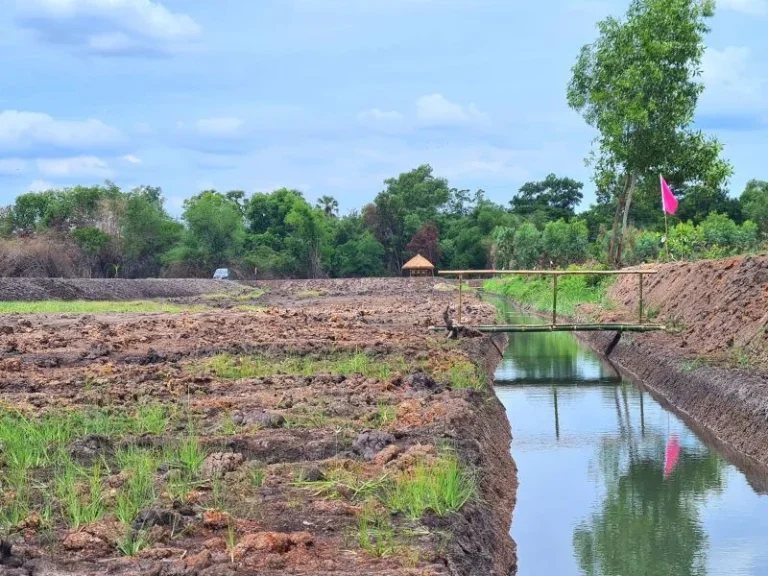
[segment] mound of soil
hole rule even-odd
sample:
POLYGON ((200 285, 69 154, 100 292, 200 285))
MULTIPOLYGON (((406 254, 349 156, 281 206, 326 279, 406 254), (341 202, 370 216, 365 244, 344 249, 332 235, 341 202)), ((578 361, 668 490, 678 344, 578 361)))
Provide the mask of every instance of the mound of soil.
POLYGON ((204 294, 220 293, 242 288, 239 284, 205 279, 142 279, 138 280, 118 279, 65 279, 43 278, 0 278, 0 301, 80 300, 134 300, 198 296, 204 294))
MULTIPOLYGON (((668 342, 692 355, 725 356, 741 351, 749 356, 750 362, 768 367, 768 256, 731 258, 726 260, 668 264, 656 267, 660 271, 658 275, 646 277, 644 295, 645 309, 662 322, 682 333, 668 342)), ((628 308, 636 309, 638 305, 638 285, 637 276, 621 276, 609 292, 610 298, 628 308)))

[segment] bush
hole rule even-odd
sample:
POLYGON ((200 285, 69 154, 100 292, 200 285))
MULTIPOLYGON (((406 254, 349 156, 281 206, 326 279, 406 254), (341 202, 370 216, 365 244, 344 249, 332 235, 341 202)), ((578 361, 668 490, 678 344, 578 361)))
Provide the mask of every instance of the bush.
POLYGON ((517 267, 524 269, 531 269, 535 267, 541 254, 541 234, 533 224, 526 222, 518 228, 514 236, 514 256, 517 267))

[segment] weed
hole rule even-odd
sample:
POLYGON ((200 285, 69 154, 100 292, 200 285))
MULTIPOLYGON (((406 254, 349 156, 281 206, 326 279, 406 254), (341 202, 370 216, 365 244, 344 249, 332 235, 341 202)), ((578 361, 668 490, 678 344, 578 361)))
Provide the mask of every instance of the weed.
POLYGON ((437 372, 436 376, 441 380, 447 381, 452 389, 468 389, 483 390, 486 384, 485 380, 476 366, 471 361, 461 360, 453 364, 450 368, 443 370, 437 372))
POLYGON ((377 404, 376 423, 379 428, 384 428, 395 422, 397 418, 397 407, 389 405, 380 400, 377 404))
POLYGON ((116 458, 121 470, 127 477, 123 486, 117 496, 115 514, 120 521, 126 523, 132 522, 143 508, 155 500, 156 496, 154 485, 154 478, 158 463, 156 451, 132 447, 118 452, 116 458))
POLYGON ((656 308, 647 308, 645 312, 646 318, 650 320, 653 320, 659 317, 659 310, 656 308))
POLYGON ((368 502, 361 510, 358 518, 357 533, 357 540, 360 547, 370 555, 374 557, 381 558, 391 555, 394 551, 394 530, 388 519, 381 511, 377 510, 374 502, 368 502))
POLYGON ((207 455, 200 445, 199 439, 191 434, 190 434, 182 440, 178 448, 176 455, 179 464, 190 478, 197 478, 201 467, 207 455))
POLYGON ((735 346, 731 351, 731 361, 737 366, 744 369, 749 368, 752 364, 752 358, 749 352, 744 347, 740 346, 735 346))
POLYGON ((162 435, 165 431, 168 424, 168 416, 167 412, 163 406, 159 404, 143 404, 138 407, 136 421, 136 425, 138 433, 147 433, 155 435, 162 435))
POLYGON ((228 524, 226 541, 231 563, 234 564, 235 560, 236 533, 235 528, 231 520, 228 524))
POLYGON ((251 485, 255 488, 260 488, 264 483, 266 474, 264 469, 260 467, 252 467, 249 472, 249 480, 251 485))
POLYGON ((136 556, 140 551, 149 546, 150 542, 147 532, 144 530, 135 531, 128 527, 125 536, 117 543, 117 550, 125 556, 132 557, 136 556))
POLYGON ((692 360, 687 360, 683 362, 680 366, 681 372, 691 372, 705 365, 706 361, 702 358, 696 358, 692 360))
POLYGON ((242 426, 235 422, 231 412, 228 411, 225 415, 221 427, 221 434, 228 436, 232 436, 238 434, 241 430, 242 426))
POLYGON ((213 507, 215 510, 226 511, 226 505, 224 496, 225 488, 224 480, 219 476, 214 476, 211 481, 212 487, 212 495, 213 507))
POLYGON ((412 519, 419 519, 428 509, 440 516, 456 511, 476 495, 475 479, 467 472, 463 470, 454 455, 445 454, 432 463, 419 462, 412 470, 405 471, 394 477, 385 492, 384 502, 392 512, 402 512, 412 519))
POLYGON ((101 466, 97 462, 88 473, 79 467, 70 460, 63 468, 55 480, 56 486, 56 493, 62 509, 62 514, 71 527, 76 528, 99 520, 105 512, 101 466))
POLYGON ((349 470, 342 467, 332 467, 324 471, 326 479, 318 481, 306 481, 299 479, 292 485, 314 489, 317 495, 326 495, 332 497, 339 497, 343 494, 348 495, 354 499, 363 499, 373 494, 383 487, 387 479, 387 475, 377 478, 369 479, 363 476, 362 469, 353 469, 349 470))
POLYGON ((322 296, 323 294, 322 292, 314 290, 307 290, 305 291, 301 291, 296 294, 297 298, 305 299, 310 298, 316 298, 322 296))

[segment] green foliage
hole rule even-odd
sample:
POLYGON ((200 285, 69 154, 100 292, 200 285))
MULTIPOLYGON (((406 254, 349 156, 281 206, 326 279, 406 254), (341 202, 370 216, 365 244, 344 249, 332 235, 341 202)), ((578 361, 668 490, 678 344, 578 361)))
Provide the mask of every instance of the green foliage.
POLYGON ((5 314, 100 314, 123 313, 150 313, 154 312, 177 313, 188 311, 198 311, 206 308, 199 306, 191 306, 179 305, 155 301, 66 301, 48 300, 46 301, 0 301, 0 313, 5 314))
POLYGON ((569 219, 574 216, 576 207, 583 198, 582 190, 583 184, 569 178, 559 178, 554 174, 549 174, 543 182, 529 182, 522 186, 510 203, 514 212, 525 217, 531 217, 539 212, 545 220, 569 219))
POLYGON ((514 238, 514 256, 517 267, 521 269, 533 269, 536 265, 541 255, 541 234, 533 224, 526 222, 519 227, 515 233, 514 238))
POLYGON ((759 232, 765 236, 768 234, 768 182, 765 181, 751 180, 747 185, 740 199, 744 214, 748 218, 758 226, 759 232))
POLYGON ((358 516, 357 535, 358 544, 364 551, 373 557, 380 558, 386 557, 390 555, 394 552, 394 529, 386 514, 377 509, 374 502, 370 502, 363 506, 358 516))
POLYGON ((587 259, 588 247, 588 230, 585 223, 579 220, 574 220, 570 222, 561 219, 556 221, 547 223, 542 234, 542 247, 545 258, 552 262, 557 267, 562 267, 571 264, 583 263, 587 259))

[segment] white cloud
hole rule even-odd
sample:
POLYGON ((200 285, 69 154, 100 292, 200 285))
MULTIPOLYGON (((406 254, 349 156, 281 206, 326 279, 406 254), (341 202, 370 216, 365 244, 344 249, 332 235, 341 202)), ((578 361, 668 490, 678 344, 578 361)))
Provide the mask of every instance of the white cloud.
POLYGON ((187 14, 172 12, 157 0, 17 0, 18 18, 23 25, 34 30, 50 43, 74 46, 99 55, 119 55, 164 52, 168 52, 198 38, 201 31, 199 25, 187 14))
POLYGON ((198 120, 195 126, 198 133, 205 136, 225 138, 239 136, 244 124, 244 120, 234 117, 216 117, 198 120))
POLYGON ((121 159, 131 164, 137 165, 142 163, 142 159, 132 154, 127 154, 129 155, 123 155, 121 159))
POLYGON ((764 79, 752 70, 750 65, 751 57, 751 50, 746 47, 729 46, 722 50, 708 48, 704 55, 702 65, 703 70, 702 79, 705 86, 705 90, 702 96, 702 106, 705 110, 730 111, 742 111, 746 108, 753 108, 764 105, 763 99, 764 79))
POLYGON ((38 159, 36 162, 39 172, 43 175, 65 177, 95 177, 108 178, 113 174, 105 161, 93 156, 78 156, 80 157, 52 159, 38 159))
POLYGON ((43 192, 55 188, 54 184, 44 180, 38 179, 31 182, 27 188, 27 192, 43 192))
POLYGON ((430 95, 426 95, 419 98, 416 103, 417 111, 417 118, 423 123, 431 125, 450 125, 470 123, 484 123, 488 121, 488 116, 479 110, 474 104, 470 104, 466 107, 452 102, 445 98, 442 94, 436 93, 430 95))
POLYGON ((47 114, 12 110, 0 111, 0 151, 35 151, 36 149, 49 147, 71 150, 106 146, 120 141, 120 134, 118 130, 98 120, 92 119, 81 121, 68 121, 56 120, 47 114))
POLYGON ((717 0, 717 7, 726 10, 728 10, 754 16, 761 16, 768 13, 768 2, 765 0, 717 0))
POLYGON ((0 158, 0 175, 14 175, 14 174, 26 172, 27 168, 27 162, 24 160, 16 158, 0 158))

